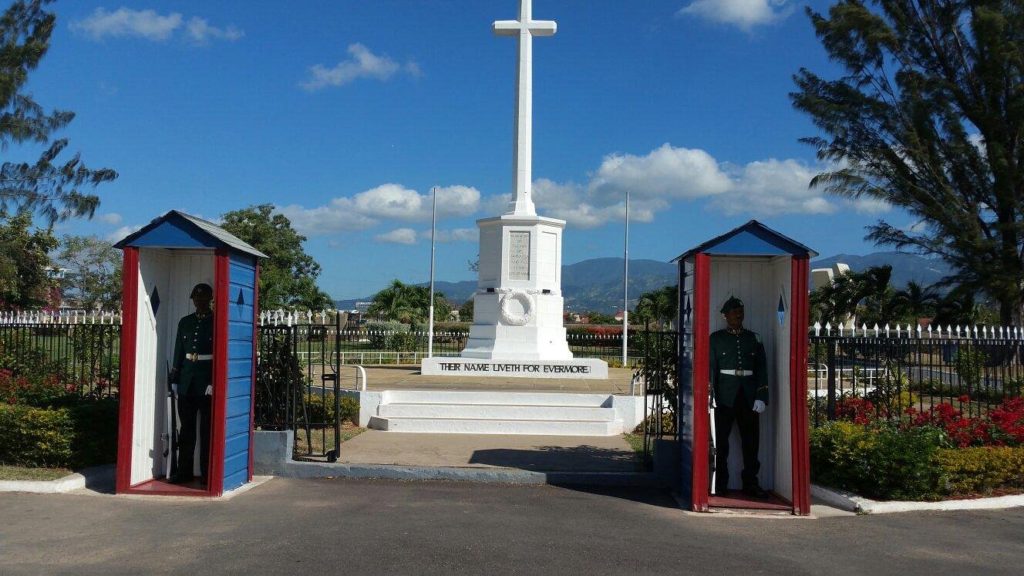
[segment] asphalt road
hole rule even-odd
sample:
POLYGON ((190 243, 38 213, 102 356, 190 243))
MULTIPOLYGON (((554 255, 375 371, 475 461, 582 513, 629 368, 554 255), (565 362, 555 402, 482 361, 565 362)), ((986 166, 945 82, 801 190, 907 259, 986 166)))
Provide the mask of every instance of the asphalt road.
POLYGON ((327 479, 299 480, 277 478, 225 502, 81 495, 0 494, 0 574, 555 574, 815 574, 984 575, 1021 574, 1024 563, 1024 508, 999 511, 920 513, 802 519, 762 519, 683 514, 665 492, 636 489, 578 489, 544 486, 327 479))

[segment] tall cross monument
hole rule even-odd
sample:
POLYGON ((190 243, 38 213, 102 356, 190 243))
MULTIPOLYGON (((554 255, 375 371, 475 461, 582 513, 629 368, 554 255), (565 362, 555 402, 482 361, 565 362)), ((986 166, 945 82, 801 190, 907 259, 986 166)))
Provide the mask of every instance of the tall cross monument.
POLYGON ((520 20, 505 20, 493 22, 492 28, 495 34, 503 36, 515 36, 518 44, 516 90, 515 129, 513 147, 513 185, 514 197, 511 207, 514 214, 535 215, 535 209, 531 194, 532 190, 532 76, 533 36, 553 36, 558 29, 555 21, 536 21, 532 19, 532 0, 520 0, 520 20))
POLYGON ((516 37, 518 46, 517 63, 515 125, 513 148, 513 198, 506 214, 476 221, 481 232, 478 288, 474 296, 474 322, 465 348, 457 358, 436 357, 424 359, 421 373, 460 376, 509 376, 567 378, 607 378, 607 363, 596 359, 574 359, 567 342, 563 319, 563 299, 561 291, 561 248, 565 221, 537 215, 532 196, 532 92, 533 36, 552 36, 557 30, 556 22, 533 20, 531 0, 520 0, 519 19, 497 21, 491 26, 496 35, 516 37))

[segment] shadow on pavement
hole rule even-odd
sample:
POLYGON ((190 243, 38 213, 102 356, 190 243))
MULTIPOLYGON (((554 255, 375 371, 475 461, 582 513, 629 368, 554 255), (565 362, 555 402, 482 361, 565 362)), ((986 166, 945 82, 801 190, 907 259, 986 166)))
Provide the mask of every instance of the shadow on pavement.
POLYGON ((531 471, 542 472, 641 472, 639 462, 634 452, 584 445, 578 446, 539 446, 534 449, 483 449, 473 451, 469 463, 506 468, 514 468, 531 471))
POLYGON ((627 501, 645 504, 673 510, 681 510, 680 506, 668 488, 624 486, 601 486, 566 484, 553 484, 559 488, 587 494, 621 499, 627 501))

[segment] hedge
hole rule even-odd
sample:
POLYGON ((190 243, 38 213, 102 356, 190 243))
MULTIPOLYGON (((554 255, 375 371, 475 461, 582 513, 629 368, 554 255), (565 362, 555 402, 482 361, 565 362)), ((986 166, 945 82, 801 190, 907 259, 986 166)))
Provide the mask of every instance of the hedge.
POLYGON ((116 456, 117 428, 117 401, 111 399, 93 400, 89 399, 56 408, 41 408, 19 405, 0 405, 0 464, 33 467, 63 467, 78 468, 115 462, 116 456))
POLYGON ((810 436, 812 478, 816 483, 852 492, 866 497, 884 500, 933 500, 948 496, 969 496, 990 494, 996 491, 1024 489, 1024 447, 991 447, 947 448, 942 445, 949 440, 940 429, 926 426, 905 428, 875 424, 867 426, 847 421, 834 421, 812 430, 810 436))
POLYGON ((946 493, 954 496, 969 495, 986 495, 998 490, 1024 489, 1024 447, 974 447, 968 448, 939 450, 936 455, 936 462, 943 472, 945 484, 944 489, 946 493))
POLYGON ((68 409, 48 410, 19 405, 0 405, 0 464, 34 467, 66 467, 72 455, 72 440, 74 433, 74 425, 68 409))

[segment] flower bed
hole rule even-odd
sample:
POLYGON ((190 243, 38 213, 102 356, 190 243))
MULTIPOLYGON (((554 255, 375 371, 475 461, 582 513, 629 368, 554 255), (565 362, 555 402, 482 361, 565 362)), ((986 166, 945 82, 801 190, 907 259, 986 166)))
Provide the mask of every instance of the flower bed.
MULTIPOLYGON (((848 397, 838 400, 836 408, 837 420, 812 430, 810 435, 812 480, 823 485, 850 491, 870 498, 886 500, 935 500, 944 498, 1000 494, 1024 491, 1024 399, 1012 397, 982 416, 968 416, 952 404, 942 403, 926 409, 909 408, 901 415, 887 415, 864 398, 848 397)), ((961 405, 969 403, 970 398, 960 397, 961 405)))

